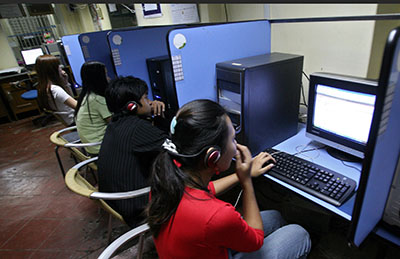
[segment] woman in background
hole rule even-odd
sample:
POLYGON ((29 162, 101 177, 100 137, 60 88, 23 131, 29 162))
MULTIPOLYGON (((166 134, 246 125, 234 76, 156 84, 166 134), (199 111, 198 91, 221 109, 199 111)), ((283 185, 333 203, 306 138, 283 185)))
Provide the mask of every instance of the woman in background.
MULTIPOLYGON (((88 143, 101 142, 105 133, 107 125, 111 119, 111 114, 107 107, 106 101, 104 97, 105 90, 108 84, 107 72, 104 64, 100 62, 92 61, 83 64, 81 70, 82 86, 82 90, 79 97, 75 113, 77 129, 81 140, 84 143, 88 143)), ((86 151, 90 154, 97 155, 100 149, 100 145, 85 147, 86 151)))
POLYGON ((38 102, 40 107, 57 112, 57 113, 65 123, 65 124, 70 126, 74 125, 74 113, 77 103, 75 99, 72 96, 68 81, 68 76, 65 71, 62 70, 59 59, 53 55, 40 55, 36 60, 35 67, 38 77, 39 84, 38 91, 38 102))

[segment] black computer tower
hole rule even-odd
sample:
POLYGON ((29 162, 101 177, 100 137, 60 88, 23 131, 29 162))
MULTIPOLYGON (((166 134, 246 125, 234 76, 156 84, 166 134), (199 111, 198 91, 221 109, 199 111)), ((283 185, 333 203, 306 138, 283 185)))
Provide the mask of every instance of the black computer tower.
POLYGON ((297 133, 301 84, 303 61, 303 56, 281 53, 271 53, 218 63, 216 65, 216 71, 218 95, 218 101, 227 111, 236 129, 238 142, 248 146, 253 155, 281 142, 297 133))
POLYGON ((167 107, 167 115, 168 119, 172 119, 172 118, 176 113, 179 108, 177 98, 175 87, 173 80, 173 76, 171 62, 169 56, 161 56, 159 57, 150 58, 146 60, 149 76, 150 81, 150 85, 152 92, 154 100, 159 100, 165 103, 167 107))

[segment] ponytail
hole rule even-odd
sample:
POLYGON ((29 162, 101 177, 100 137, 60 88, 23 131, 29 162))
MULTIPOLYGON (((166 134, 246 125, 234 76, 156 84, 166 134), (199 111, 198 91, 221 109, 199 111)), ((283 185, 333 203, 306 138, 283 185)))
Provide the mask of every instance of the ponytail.
POLYGON ((169 154, 165 150, 159 154, 154 163, 152 168, 151 195, 151 199, 147 208, 148 222, 151 231, 154 236, 158 236, 162 224, 166 222, 176 210, 183 195, 185 186, 185 182, 183 178, 187 177, 173 162, 169 154))
MULTIPOLYGON (((176 165, 181 163, 179 161, 174 162, 175 158, 165 150, 158 155, 153 164, 152 169, 152 176, 150 185, 151 189, 151 199, 147 207, 148 223, 153 236, 157 237, 158 234, 163 223, 167 222, 169 219, 175 212, 180 202, 185 191, 185 186, 188 184, 206 192, 209 192, 206 186, 202 186, 198 183, 189 175, 185 173, 176 165)), ((187 164, 188 163, 188 158, 183 158, 187 164)))

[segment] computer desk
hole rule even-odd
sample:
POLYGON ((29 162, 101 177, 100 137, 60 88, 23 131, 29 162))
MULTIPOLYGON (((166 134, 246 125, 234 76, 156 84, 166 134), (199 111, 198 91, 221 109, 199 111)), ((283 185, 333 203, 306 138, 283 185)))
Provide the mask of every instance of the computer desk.
MULTIPOLYGON (((320 149, 297 155, 299 157, 337 172, 356 181, 357 185, 356 190, 358 187, 362 165, 360 163, 348 162, 344 162, 345 164, 341 161, 330 156, 325 149, 320 149), (352 167, 346 166, 347 165, 353 166, 352 167)), ((281 185, 314 202, 319 205, 344 218, 351 221, 353 209, 355 201, 355 191, 348 200, 339 207, 330 204, 289 184, 282 181, 266 173, 264 176, 281 185)), ((290 138, 273 147, 274 148, 285 152, 289 154, 293 154, 302 150, 306 150, 323 146, 322 144, 312 140, 305 136, 305 124, 299 124, 298 133, 290 138)))

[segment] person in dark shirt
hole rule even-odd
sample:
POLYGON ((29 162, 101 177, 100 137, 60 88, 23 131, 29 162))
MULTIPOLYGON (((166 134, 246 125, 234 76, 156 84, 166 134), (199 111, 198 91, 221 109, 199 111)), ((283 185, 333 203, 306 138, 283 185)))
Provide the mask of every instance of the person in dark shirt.
MULTIPOLYGON (((148 186, 148 178, 150 174, 150 168, 154 159, 162 149, 162 145, 168 135, 162 130, 154 126, 148 118, 152 115, 158 116, 162 116, 165 108, 164 102, 156 101, 152 101, 148 99, 148 88, 146 83, 141 79, 130 76, 126 77, 120 77, 111 82, 105 92, 105 97, 108 109, 113 113, 111 121, 107 127, 99 153, 98 164, 99 186, 99 191, 104 192, 122 192, 135 190, 148 186)), ((142 213, 149 199, 148 197, 144 196, 138 198, 123 200, 106 201, 112 208, 122 215, 124 219, 129 226, 134 227, 140 223, 145 217, 142 213)))

